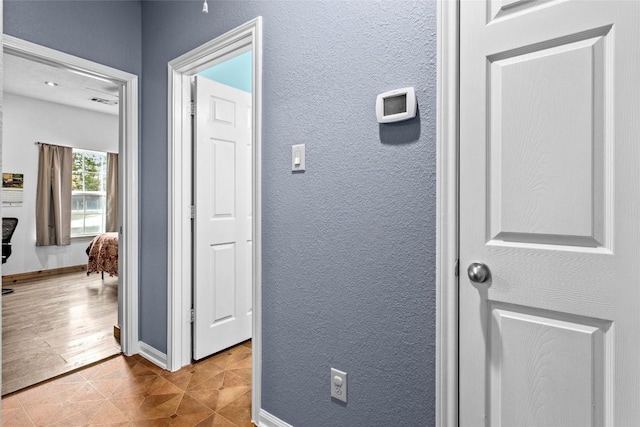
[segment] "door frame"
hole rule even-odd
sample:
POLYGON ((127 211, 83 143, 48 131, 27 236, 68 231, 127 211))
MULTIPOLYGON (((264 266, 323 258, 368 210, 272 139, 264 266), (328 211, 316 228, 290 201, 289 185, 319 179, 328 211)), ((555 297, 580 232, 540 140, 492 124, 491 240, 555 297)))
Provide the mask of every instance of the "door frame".
POLYGON ((252 182, 253 186, 252 209, 252 237, 253 243, 252 262, 253 266, 252 291, 253 314, 252 321, 252 419, 258 422, 261 403, 262 298, 261 293, 262 284, 261 241, 261 132, 262 110, 262 17, 258 17, 192 50, 168 63, 168 224, 168 253, 167 266, 168 288, 167 369, 175 371, 191 362, 192 239, 191 216, 192 190, 192 167, 191 116, 189 106, 191 102, 191 90, 190 77, 205 69, 211 63, 244 46, 250 46, 253 58, 252 83, 252 103, 253 107, 252 128, 252 182))
POLYGON ((119 121, 119 164, 120 176, 119 213, 123 233, 121 233, 119 263, 120 270, 119 291, 119 302, 121 337, 121 349, 127 355, 139 353, 138 326, 138 239, 138 121, 138 76, 104 65, 23 40, 3 33, 2 38, 3 52, 42 63, 69 70, 116 84, 121 85, 119 121))
POLYGON ((459 303, 458 287, 459 283, 458 271, 459 247, 459 102, 459 0, 437 1, 437 136, 436 148, 437 152, 436 239, 436 425, 453 427, 458 425, 458 399, 459 351, 458 347, 459 333, 458 323, 459 303))

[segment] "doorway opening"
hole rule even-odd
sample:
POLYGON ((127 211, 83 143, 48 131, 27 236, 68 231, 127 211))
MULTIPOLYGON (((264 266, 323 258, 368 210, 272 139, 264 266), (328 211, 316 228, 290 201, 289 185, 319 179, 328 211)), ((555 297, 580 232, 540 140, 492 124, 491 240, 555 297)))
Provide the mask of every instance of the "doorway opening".
MULTIPOLYGON (((3 170, 23 177, 21 200, 2 204, 2 217, 20 217, 20 221, 13 237, 13 257, 8 258, 7 273, 26 281, 24 289, 32 293, 28 304, 19 310, 29 310, 36 300, 42 303, 40 317, 54 314, 57 301, 69 305, 59 322, 49 318, 37 323, 48 324, 51 331, 44 330, 61 350, 45 356, 53 358, 45 363, 56 366, 47 378, 45 371, 20 380, 2 390, 6 394, 97 361, 119 351, 130 355, 138 352, 137 296, 138 292, 138 212, 137 191, 138 101, 137 76, 13 37, 3 35, 5 73, 11 72, 11 67, 21 67, 29 79, 9 89, 4 102, 5 112, 11 102, 13 114, 4 116, 3 167, 17 170, 3 170), (71 227, 74 235, 71 245, 35 247, 35 194, 39 145, 35 141, 74 148, 74 160, 82 159, 96 170, 106 170, 106 152, 117 153, 117 175, 118 184, 111 189, 117 193, 117 207, 112 226, 118 239, 118 273, 116 277, 95 275, 86 277, 88 235, 97 233, 106 213, 99 193, 104 192, 98 175, 85 177, 100 188, 92 187, 73 196, 71 227), (78 117, 69 117, 69 123, 76 123, 77 129, 59 129, 66 126, 55 118, 74 114, 78 117), (59 287, 62 281, 72 283, 79 292, 58 292, 67 285, 59 287), (46 123, 48 131, 40 134, 24 132, 25 128, 37 129, 46 123), (99 315, 90 311, 89 304, 95 304, 107 310, 99 315), (61 327, 73 329, 65 340, 64 335, 53 330, 61 327), (103 343, 119 332, 121 343, 103 343), (105 321, 107 330, 93 331, 92 324, 101 329, 105 321), (103 129, 109 136, 104 138, 96 134, 103 129), (90 136, 93 124, 96 129, 95 139, 90 136), (8 127, 14 128, 11 136, 6 133, 8 127), (73 141, 76 135, 81 142, 73 141)), ((24 359, 33 359, 39 350, 32 339, 25 338, 24 359)), ((19 312, 12 333, 18 336, 26 325, 19 312)), ((4 295, 5 302, 19 299, 21 293, 17 284, 13 294, 4 295)), ((5 366, 3 372, 5 378, 11 367, 5 366)), ((46 346, 46 339, 38 339, 46 346)))
MULTIPOLYGON (((251 126, 250 148, 248 152, 251 174, 246 186, 251 189, 250 210, 250 244, 251 288, 252 388, 252 420, 259 420, 261 377, 261 170, 261 86, 262 21, 259 17, 185 54, 169 63, 169 155, 168 276, 169 280, 168 309, 167 368, 174 371, 191 363, 193 344, 191 329, 194 274, 192 269, 195 255, 192 228, 192 212, 197 212, 198 207, 193 205, 194 186, 192 182, 194 167, 192 160, 195 154, 192 144, 192 78, 215 65, 246 52, 251 54, 251 68, 250 75, 252 91, 250 95, 251 109, 247 114, 245 122, 251 126)), ((198 317, 197 311, 194 316, 197 323, 198 317)), ((220 111, 223 116, 228 113, 220 111)))

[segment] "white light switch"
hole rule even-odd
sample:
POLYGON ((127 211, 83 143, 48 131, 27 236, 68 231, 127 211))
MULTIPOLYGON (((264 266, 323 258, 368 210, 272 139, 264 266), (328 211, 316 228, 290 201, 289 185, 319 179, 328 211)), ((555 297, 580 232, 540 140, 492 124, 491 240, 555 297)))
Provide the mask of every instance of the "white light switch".
POLYGON ((305 144, 292 145, 292 171, 305 171, 305 144))

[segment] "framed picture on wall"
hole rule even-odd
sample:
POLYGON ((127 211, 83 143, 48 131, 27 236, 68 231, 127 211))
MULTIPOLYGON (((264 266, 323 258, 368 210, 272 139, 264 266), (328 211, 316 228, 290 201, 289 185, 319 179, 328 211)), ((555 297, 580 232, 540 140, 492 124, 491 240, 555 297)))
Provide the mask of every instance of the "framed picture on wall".
POLYGON ((2 173, 3 180, 2 189, 2 206, 21 206, 23 202, 24 178, 22 173, 2 173))

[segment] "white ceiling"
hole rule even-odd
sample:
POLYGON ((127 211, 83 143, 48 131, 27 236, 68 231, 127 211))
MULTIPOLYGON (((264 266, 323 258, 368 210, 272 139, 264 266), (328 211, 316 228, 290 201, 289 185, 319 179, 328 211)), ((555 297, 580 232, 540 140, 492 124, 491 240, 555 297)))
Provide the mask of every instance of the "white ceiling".
POLYGON ((118 101, 118 86, 114 84, 67 70, 9 54, 4 54, 3 58, 4 68, 4 91, 10 93, 89 110, 115 115, 119 112, 118 105, 112 105, 91 101, 94 97, 109 101, 118 101), (59 86, 53 87, 45 84, 46 80, 54 82, 59 86))

